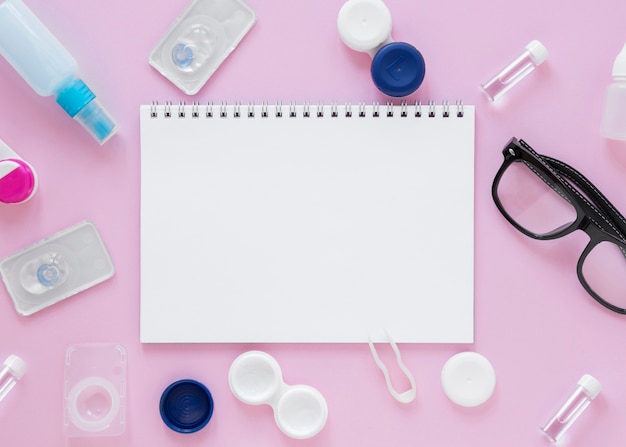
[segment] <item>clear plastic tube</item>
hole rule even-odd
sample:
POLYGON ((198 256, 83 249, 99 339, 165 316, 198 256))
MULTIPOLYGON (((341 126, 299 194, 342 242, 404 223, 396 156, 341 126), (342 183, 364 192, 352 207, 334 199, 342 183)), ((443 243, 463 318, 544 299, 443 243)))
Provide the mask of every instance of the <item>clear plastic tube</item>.
POLYGON ((26 370, 26 363, 19 357, 15 355, 10 355, 5 361, 0 372, 0 401, 2 401, 15 386, 17 383, 23 376, 26 370))
POLYGON ((541 429, 541 430, 551 442, 558 442, 589 405, 593 399, 597 396, 601 389, 601 385, 599 381, 587 373, 579 381, 575 390, 556 413, 541 429))
POLYGON ((535 40, 530 43, 525 47, 524 52, 488 81, 481 85, 482 90, 490 101, 494 102, 535 69, 539 65, 547 59, 548 55, 547 49, 540 42, 535 40))

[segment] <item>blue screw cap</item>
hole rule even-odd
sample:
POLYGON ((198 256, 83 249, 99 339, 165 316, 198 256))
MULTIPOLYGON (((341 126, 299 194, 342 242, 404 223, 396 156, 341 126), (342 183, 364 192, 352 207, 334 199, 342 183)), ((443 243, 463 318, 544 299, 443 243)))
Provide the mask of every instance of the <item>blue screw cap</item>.
POLYGON ((408 43, 400 42, 393 42, 384 46, 377 52, 372 61, 371 70, 372 79, 379 90, 385 94, 394 97, 401 97, 409 95, 416 91, 422 83, 425 75, 425 63, 422 54, 414 47, 408 43))
POLYGON ((174 431, 181 433, 193 433, 199 431, 208 423, 212 416, 214 405, 213 399, 210 392, 202 383, 189 379, 184 379, 171 384, 166 388, 161 397, 160 404, 160 414, 165 424, 174 431))

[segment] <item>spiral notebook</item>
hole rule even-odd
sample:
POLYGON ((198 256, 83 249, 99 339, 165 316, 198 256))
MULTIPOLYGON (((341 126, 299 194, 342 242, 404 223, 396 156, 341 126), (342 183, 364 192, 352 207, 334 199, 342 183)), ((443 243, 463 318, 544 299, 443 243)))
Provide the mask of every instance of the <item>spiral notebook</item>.
POLYGON ((155 104, 141 106, 141 341, 145 343, 194 343, 351 342, 385 341, 389 335, 397 342, 429 342, 468 343, 473 341, 474 150, 474 107, 460 103, 323 105, 155 104))

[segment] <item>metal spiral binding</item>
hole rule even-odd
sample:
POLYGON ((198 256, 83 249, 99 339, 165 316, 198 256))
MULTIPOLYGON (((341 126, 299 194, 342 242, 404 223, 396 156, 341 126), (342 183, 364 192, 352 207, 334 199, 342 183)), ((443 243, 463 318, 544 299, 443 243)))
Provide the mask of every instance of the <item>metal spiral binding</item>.
MULTIPOLYGON (((453 116, 460 118, 464 117, 464 103, 458 99, 452 106, 448 101, 443 101, 439 107, 432 99, 423 109, 421 101, 417 100, 410 106, 405 100, 396 105, 390 101, 386 103, 386 109, 382 112, 379 102, 374 102, 370 105, 360 102, 353 114, 353 106, 349 102, 341 106, 336 103, 326 104, 318 102, 313 112, 308 101, 300 106, 294 102, 290 102, 286 112, 289 118, 295 118, 299 116, 306 118, 313 116, 323 118, 328 111, 331 118, 342 116, 347 118, 358 117, 366 117, 369 111, 371 117, 377 118, 383 116, 391 119, 397 114, 401 118, 412 116, 418 118, 424 117, 433 118, 439 113, 441 117, 446 118, 453 116)), ((161 113, 164 118, 172 118, 173 114, 182 120, 188 117, 195 119, 202 117, 211 118, 217 116, 221 118, 239 118, 243 117, 254 118, 259 114, 261 118, 268 118, 270 113, 270 106, 264 101, 259 107, 252 102, 247 103, 246 110, 242 111, 241 102, 236 102, 231 105, 225 102, 219 103, 218 110, 214 111, 212 102, 201 104, 196 100, 189 106, 184 101, 180 101, 177 106, 173 106, 171 101, 166 101, 162 107, 157 101, 152 101, 149 111, 151 118, 158 118, 161 113)), ((284 113, 282 103, 278 102, 275 106, 271 108, 275 118, 282 118, 284 113)))

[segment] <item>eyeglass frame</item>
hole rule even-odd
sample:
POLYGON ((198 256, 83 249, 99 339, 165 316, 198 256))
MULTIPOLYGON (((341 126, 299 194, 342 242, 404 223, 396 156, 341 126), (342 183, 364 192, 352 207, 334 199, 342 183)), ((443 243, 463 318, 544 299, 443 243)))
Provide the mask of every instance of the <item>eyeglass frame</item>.
POLYGON ((581 230, 589 236, 590 240, 580 256, 577 266, 577 276, 586 291, 601 305, 614 312, 626 315, 626 310, 605 300, 596 293, 587 282, 582 271, 583 264, 590 252, 601 242, 612 242, 626 255, 626 220, 596 187, 579 172, 570 166, 556 159, 539 154, 523 140, 512 138, 502 151, 504 160, 494 179, 492 186, 492 197, 498 209, 511 225, 526 236, 539 240, 550 240, 563 237, 577 230, 581 230), (572 205, 576 212, 576 219, 570 224, 559 228, 547 234, 534 233, 523 227, 510 216, 502 204, 498 195, 498 186, 506 170, 515 162, 522 162, 552 189, 572 205), (589 199, 582 195, 580 191, 584 192, 589 199), (572 186, 571 182, 577 186, 572 186))

